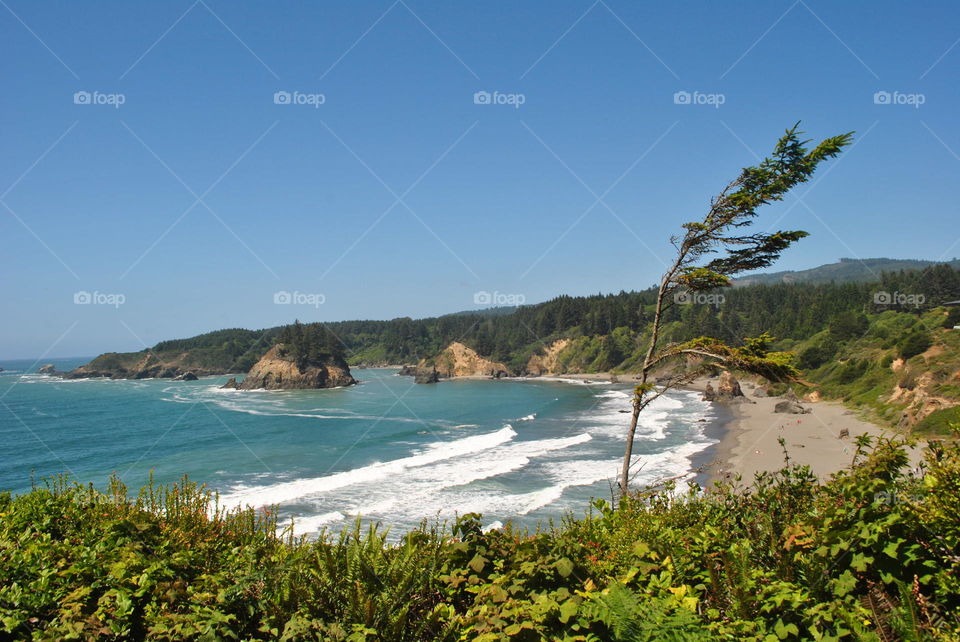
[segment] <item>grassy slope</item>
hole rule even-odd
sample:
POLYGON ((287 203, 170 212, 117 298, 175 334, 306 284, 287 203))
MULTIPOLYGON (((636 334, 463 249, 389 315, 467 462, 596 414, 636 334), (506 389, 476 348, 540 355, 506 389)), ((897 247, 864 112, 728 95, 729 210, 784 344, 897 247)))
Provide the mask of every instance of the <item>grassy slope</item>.
MULTIPOLYGON (((866 411, 875 418, 895 426, 904 411, 910 408, 911 394, 900 400, 891 400, 897 388, 901 388, 900 394, 920 388, 923 394, 945 399, 955 404, 960 402, 960 331, 944 328, 945 313, 941 308, 919 316, 891 311, 869 316, 869 327, 863 335, 841 342, 839 351, 822 365, 807 372, 806 376, 825 397, 839 400, 866 411), (931 349, 899 363, 902 341, 912 332, 928 333, 933 344, 931 349)), ((958 415, 955 409, 940 412, 915 427, 922 434, 948 434, 948 421, 958 415)), ((829 340, 831 332, 825 331, 790 347, 798 353, 829 340)), ((797 387, 798 394, 805 391, 797 387)))

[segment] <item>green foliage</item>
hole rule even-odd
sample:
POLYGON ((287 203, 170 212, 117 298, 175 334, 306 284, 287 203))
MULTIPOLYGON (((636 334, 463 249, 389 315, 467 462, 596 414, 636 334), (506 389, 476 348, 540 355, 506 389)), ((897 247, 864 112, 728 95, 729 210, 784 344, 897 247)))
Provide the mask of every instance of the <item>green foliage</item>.
POLYGON ((285 326, 278 335, 277 341, 282 347, 283 354, 296 362, 301 370, 311 365, 321 365, 332 363, 339 365, 345 365, 344 349, 337 336, 321 323, 303 325, 298 321, 291 325, 285 326))
POLYGON ((0 495, 0 637, 12 639, 201 640, 590 640, 871 640, 955 639, 960 626, 960 583, 955 572, 960 547, 960 445, 935 442, 926 456, 925 477, 905 473, 906 454, 898 442, 860 440, 854 467, 821 484, 802 466, 759 475, 750 488, 737 481, 718 483, 705 494, 693 485, 685 492, 670 484, 625 497, 616 510, 600 500, 588 516, 534 533, 505 529, 484 532, 478 515, 464 515, 447 531, 424 525, 398 538, 359 524, 313 541, 291 538, 269 510, 222 512, 206 490, 186 481, 168 488, 147 487, 134 499, 116 480, 105 493, 57 479, 22 496, 0 495))
POLYGON ((904 338, 898 345, 900 356, 904 359, 909 359, 926 351, 932 344, 932 337, 928 331, 921 329, 917 329, 904 337, 904 338))
POLYGON ((951 329, 956 326, 960 325, 960 306, 956 307, 951 307, 943 323, 943 327, 951 329))
POLYGON ((793 380, 799 375, 795 362, 795 354, 784 352, 772 352, 769 347, 774 338, 765 333, 757 337, 744 339, 741 347, 732 347, 711 337, 702 337, 668 348, 666 356, 694 355, 705 358, 710 363, 726 368, 738 370, 763 377, 771 381, 779 382, 793 380))
POLYGON ((771 155, 755 166, 746 168, 712 201, 708 212, 702 220, 685 223, 683 236, 674 240, 678 252, 676 263, 667 271, 662 282, 661 294, 678 286, 698 293, 729 285, 731 277, 740 273, 770 266, 791 244, 809 235, 802 231, 785 231, 743 234, 737 231, 750 225, 763 205, 782 200, 792 188, 809 180, 820 163, 836 156, 852 141, 852 133, 827 138, 810 151, 806 145, 810 142, 800 140, 799 123, 786 131, 777 142, 771 155), (701 265, 700 259, 716 253, 722 254, 701 265))
POLYGON ((865 315, 854 310, 847 310, 834 316, 829 320, 828 327, 831 334, 839 341, 846 341, 858 338, 866 332, 869 326, 868 318, 865 315))
POLYGON ((913 430, 919 435, 948 437, 951 436, 956 436, 956 427, 960 425, 960 406, 954 406, 954 407, 937 410, 932 413, 917 423, 913 430))

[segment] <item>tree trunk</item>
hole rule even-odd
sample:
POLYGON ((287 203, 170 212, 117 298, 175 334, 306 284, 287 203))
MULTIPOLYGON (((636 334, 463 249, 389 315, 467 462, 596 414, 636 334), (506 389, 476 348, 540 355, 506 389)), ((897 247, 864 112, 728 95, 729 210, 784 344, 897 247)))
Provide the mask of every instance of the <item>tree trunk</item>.
POLYGON ((621 496, 625 495, 628 489, 630 468, 636 429, 642 405, 642 396, 645 390, 649 370, 659 337, 663 306, 663 302, 667 287, 679 261, 665 274, 659 287, 651 337, 645 357, 640 379, 640 383, 634 393, 631 421, 626 437, 625 452, 619 485, 621 496))

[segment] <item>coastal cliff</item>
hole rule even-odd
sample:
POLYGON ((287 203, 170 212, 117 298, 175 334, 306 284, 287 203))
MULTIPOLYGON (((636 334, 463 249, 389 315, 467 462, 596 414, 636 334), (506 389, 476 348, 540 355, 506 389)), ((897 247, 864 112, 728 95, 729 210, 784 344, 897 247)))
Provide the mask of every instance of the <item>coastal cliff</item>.
POLYGON ((548 376, 566 373, 560 362, 560 355, 572 342, 568 339, 560 339, 543 348, 543 354, 535 354, 531 356, 526 366, 527 373, 532 376, 548 376))
POLYGON ((443 378, 470 377, 491 377, 498 378, 512 376, 510 369, 505 364, 480 356, 476 351, 460 342, 455 341, 433 358, 421 360, 414 371, 406 369, 402 373, 415 375, 417 383, 434 383, 443 378))
POLYGON ((327 356, 321 359, 295 359, 283 343, 271 348, 250 370, 240 383, 232 379, 223 387, 243 390, 262 389, 276 390, 283 389, 317 389, 349 386, 357 383, 351 374, 347 363, 339 356, 327 356))

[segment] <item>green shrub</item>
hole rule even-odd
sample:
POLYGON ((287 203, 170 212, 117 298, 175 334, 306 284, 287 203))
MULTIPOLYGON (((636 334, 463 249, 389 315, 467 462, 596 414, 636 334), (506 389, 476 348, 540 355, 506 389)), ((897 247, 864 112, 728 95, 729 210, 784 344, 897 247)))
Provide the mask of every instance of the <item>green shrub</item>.
POLYGON ((934 443, 927 454, 925 479, 906 473, 907 456, 900 443, 882 440, 869 450, 869 438, 860 438, 853 466, 823 484, 803 465, 758 475, 749 488, 737 480, 716 483, 706 494, 693 484, 684 492, 672 482, 626 496, 616 508, 598 501, 590 514, 534 533, 506 528, 485 532, 478 515, 464 515, 447 530, 424 525, 396 539, 373 527, 353 526, 310 542, 280 531, 272 511, 217 511, 211 494, 188 481, 167 488, 147 487, 135 499, 115 480, 105 493, 57 479, 22 496, 0 495, 0 639, 210 640, 214 639, 387 641, 416 640, 558 640, 590 642, 605 640, 956 640, 960 602, 955 552, 960 549, 960 447, 954 442, 934 443))
POLYGON ((960 324, 960 307, 950 307, 943 325, 943 327, 951 329, 956 326, 960 324))
POLYGON ((901 357, 906 360, 923 353, 930 348, 933 342, 930 333, 921 329, 910 331, 899 344, 899 352, 901 357))

